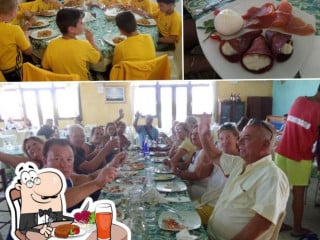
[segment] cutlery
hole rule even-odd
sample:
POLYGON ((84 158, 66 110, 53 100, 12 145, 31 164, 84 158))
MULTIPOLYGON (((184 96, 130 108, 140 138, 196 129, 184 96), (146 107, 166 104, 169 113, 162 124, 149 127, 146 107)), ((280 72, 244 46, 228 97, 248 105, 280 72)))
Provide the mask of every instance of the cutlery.
POLYGON ((229 3, 234 1, 236 0, 218 0, 218 1, 211 3, 203 8, 201 9, 197 9, 196 12, 196 16, 200 16, 198 15, 205 13, 214 9, 218 6, 218 5, 223 4, 229 3))

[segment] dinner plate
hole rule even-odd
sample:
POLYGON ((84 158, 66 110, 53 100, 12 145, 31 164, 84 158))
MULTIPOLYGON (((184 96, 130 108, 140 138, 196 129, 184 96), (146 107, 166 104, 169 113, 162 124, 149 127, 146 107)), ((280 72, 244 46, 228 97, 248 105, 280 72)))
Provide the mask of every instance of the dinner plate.
POLYGON ((39 16, 46 17, 51 17, 56 15, 57 13, 57 11, 55 10, 46 10, 48 11, 44 11, 39 14, 39 16))
POLYGON ((156 26, 156 21, 154 19, 150 18, 151 19, 147 18, 149 19, 144 18, 141 18, 136 20, 137 21, 137 25, 144 26, 156 26))
POLYGON ((28 28, 32 29, 36 28, 40 28, 48 26, 50 24, 49 21, 41 19, 42 20, 36 20, 35 25, 32 25, 28 28))
POLYGON ((155 163, 162 163, 163 161, 164 160, 168 158, 167 156, 162 157, 158 157, 154 156, 155 157, 152 157, 151 161, 155 163))
POLYGON ((154 176, 153 180, 154 179, 156 181, 166 181, 175 179, 175 175, 173 174, 161 174, 154 176))
POLYGON ((41 40, 53 38, 59 35, 60 33, 58 31, 48 28, 44 28, 46 29, 41 29, 33 31, 30 36, 35 39, 41 40), (44 36, 38 36, 39 31, 40 32, 44 32, 42 31, 50 31, 51 33, 50 35, 44 36))
POLYGON ((121 12, 123 12, 123 9, 117 8, 110 8, 106 9, 104 13, 107 18, 108 19, 110 20, 115 19, 115 18, 117 15, 118 14, 121 12))
POLYGON ((160 215, 158 219, 158 224, 160 228, 165 230, 172 231, 179 231, 184 228, 188 228, 186 229, 191 230, 197 229, 201 227, 201 220, 198 214, 194 212, 188 211, 177 211, 177 213, 169 212, 170 211, 165 211, 160 214, 160 215), (178 222, 178 226, 174 225, 170 226, 166 224, 166 220, 174 220, 177 224, 178 222))
MULTIPOLYGON (((79 237, 85 234, 87 232, 85 230, 80 227, 80 230, 78 234, 73 235, 69 235, 68 238, 74 238, 79 237)), ((55 235, 55 231, 53 234, 55 238, 61 239, 65 239, 64 238, 60 238, 55 235)))
POLYGON ((163 165, 161 165, 154 169, 154 172, 157 173, 165 174, 172 173, 172 172, 169 166, 163 165))
POLYGON ((121 169, 125 171, 135 171, 144 169, 144 167, 145 167, 143 163, 139 162, 136 163, 126 164, 123 165, 121 169))
POLYGON ((127 193, 132 187, 133 186, 123 185, 109 185, 107 184, 103 189, 106 193, 114 195, 122 195, 127 193))
POLYGON ((161 182, 156 184, 156 188, 158 191, 165 192, 178 192, 187 190, 187 187, 185 183, 183 182, 161 182))
POLYGON ((143 184, 145 181, 145 177, 143 176, 131 176, 133 177, 121 178, 116 180, 116 182, 124 184, 132 185, 139 184, 143 184))
POLYGON ((122 35, 123 36, 120 36, 107 34, 103 36, 103 40, 109 44, 113 46, 114 46, 118 43, 116 43, 112 40, 117 37, 120 37, 126 39, 126 37, 122 35))
POLYGON ((118 178, 125 178, 134 176, 138 174, 138 171, 129 171, 131 172, 125 171, 119 171, 117 177, 118 178))
MULTIPOLYGON (((281 63, 274 61, 273 67, 267 72, 260 74, 255 74, 247 71, 241 66, 240 62, 232 63, 226 60, 221 54, 219 50, 219 42, 215 40, 209 39, 205 40, 208 36, 203 29, 197 29, 197 33, 201 47, 206 57, 211 65, 221 78, 230 79, 250 79, 265 78, 269 79, 280 78, 291 78, 295 76, 306 59, 312 50, 314 38, 314 34, 306 36, 292 35, 292 38, 294 49, 293 53, 287 61, 281 63)), ((233 9, 242 15, 246 13, 249 8, 253 6, 259 7, 264 4, 267 0, 238 0, 225 6, 220 9, 226 8, 233 9)), ((293 6, 293 14, 306 22, 315 26, 315 17, 293 6)), ((203 26, 203 24, 206 20, 213 19, 213 13, 209 12, 208 14, 196 21, 196 26, 203 26)), ((230 36, 230 38, 243 34, 245 30, 243 30, 236 35, 230 36)), ((274 2, 276 6, 280 2, 274 2)))

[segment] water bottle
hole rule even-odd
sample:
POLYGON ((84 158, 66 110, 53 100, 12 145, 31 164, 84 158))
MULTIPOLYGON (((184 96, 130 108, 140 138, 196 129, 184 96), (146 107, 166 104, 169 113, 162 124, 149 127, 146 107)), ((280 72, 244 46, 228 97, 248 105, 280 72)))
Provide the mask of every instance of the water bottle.
POLYGON ((145 138, 143 144, 143 156, 144 158, 148 158, 149 157, 149 153, 150 153, 148 144, 149 140, 148 136, 145 136, 145 138))

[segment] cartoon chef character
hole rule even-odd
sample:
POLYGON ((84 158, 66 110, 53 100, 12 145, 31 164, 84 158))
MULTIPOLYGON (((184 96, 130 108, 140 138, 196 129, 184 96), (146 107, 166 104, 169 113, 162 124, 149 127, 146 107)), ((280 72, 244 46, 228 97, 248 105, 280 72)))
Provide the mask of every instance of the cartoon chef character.
MULTIPOLYGON (((73 217, 65 216, 66 204, 64 194, 66 186, 62 173, 55 169, 46 169, 38 170, 37 166, 30 162, 19 164, 16 168, 16 181, 14 188, 20 192, 21 202, 19 221, 18 225, 16 228, 30 239, 46 239, 50 237, 54 227, 56 227, 63 223, 72 223, 73 217)), ((11 235, 14 236, 14 229, 12 229, 11 235)), ((13 217, 16 214, 12 214, 13 217)))

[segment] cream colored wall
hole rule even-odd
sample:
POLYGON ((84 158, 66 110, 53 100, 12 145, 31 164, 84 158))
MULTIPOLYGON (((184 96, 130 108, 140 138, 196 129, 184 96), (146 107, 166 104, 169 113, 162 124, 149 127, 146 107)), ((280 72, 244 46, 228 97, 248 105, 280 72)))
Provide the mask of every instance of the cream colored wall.
POLYGON ((125 116, 123 120, 125 122, 131 126, 133 114, 131 104, 131 87, 130 83, 124 82, 106 82, 104 83, 100 82, 98 83, 88 82, 86 83, 80 83, 80 88, 81 104, 83 116, 83 124, 104 125, 109 122, 114 121, 118 117, 118 113, 120 108, 124 110, 125 116), (105 95, 104 91, 106 86, 111 87, 109 86, 125 87, 125 103, 105 103, 105 95), (98 91, 102 89, 102 92, 98 91))

